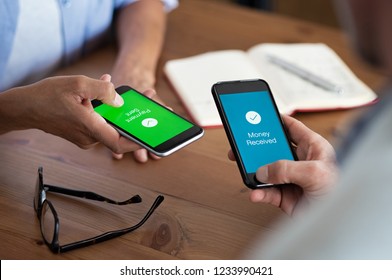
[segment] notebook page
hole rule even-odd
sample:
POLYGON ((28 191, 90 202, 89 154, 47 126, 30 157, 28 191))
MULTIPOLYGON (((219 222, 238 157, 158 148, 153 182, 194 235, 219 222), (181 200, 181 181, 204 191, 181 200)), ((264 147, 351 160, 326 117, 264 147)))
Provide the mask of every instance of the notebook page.
POLYGON ((375 93, 354 75, 354 74, 333 50, 324 44, 261 44, 254 47, 249 50, 249 55, 254 64, 258 67, 263 74, 270 85, 275 96, 279 96, 280 102, 293 110, 314 110, 331 108, 343 108, 360 106, 366 103, 371 102, 376 98, 375 93), (344 90, 341 94, 324 89, 307 81, 275 64, 268 60, 267 54, 276 56, 286 61, 318 75, 323 78, 334 83, 344 90))

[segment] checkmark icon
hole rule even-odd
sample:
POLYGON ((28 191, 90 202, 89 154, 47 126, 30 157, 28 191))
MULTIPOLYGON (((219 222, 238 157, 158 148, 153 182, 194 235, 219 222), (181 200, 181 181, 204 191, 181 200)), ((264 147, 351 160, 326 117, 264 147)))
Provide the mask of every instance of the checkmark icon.
POLYGON ((260 114, 254 111, 248 111, 245 116, 246 120, 251 124, 254 124, 255 125, 260 123, 261 122, 261 118, 260 114))
POLYGON ((150 128, 155 126, 159 123, 158 122, 156 119, 152 118, 147 118, 142 121, 142 125, 147 128, 150 128))

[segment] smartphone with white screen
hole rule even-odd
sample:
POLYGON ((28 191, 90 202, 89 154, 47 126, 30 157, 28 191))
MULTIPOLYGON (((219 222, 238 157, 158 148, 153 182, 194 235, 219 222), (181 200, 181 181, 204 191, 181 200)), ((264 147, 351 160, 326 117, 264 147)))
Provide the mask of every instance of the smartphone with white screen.
POLYGON ((104 104, 98 100, 93 100, 92 103, 95 111, 99 114, 123 136, 137 143, 152 153, 161 157, 169 155, 202 137, 204 133, 203 129, 158 103, 132 88, 128 86, 122 86, 115 89, 121 95, 124 100, 124 105, 117 108, 104 104))
POLYGON ((236 81, 231 81, 219 82, 213 85, 212 89, 212 93, 225 130, 228 138, 243 180, 246 186, 253 188, 270 187, 273 185, 260 182, 256 179, 255 174, 259 167, 282 159, 293 160, 297 160, 297 158, 273 97, 269 85, 263 80, 240 80, 236 81))

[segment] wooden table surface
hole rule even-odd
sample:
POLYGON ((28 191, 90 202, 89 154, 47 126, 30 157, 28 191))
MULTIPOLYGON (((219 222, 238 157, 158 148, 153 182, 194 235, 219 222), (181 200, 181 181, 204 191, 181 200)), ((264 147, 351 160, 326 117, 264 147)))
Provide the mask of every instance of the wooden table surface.
MULTIPOLYGON (((0 259, 235 259, 252 249, 248 246, 252 240, 274 230, 274 223, 284 215, 273 206, 251 203, 248 199, 249 191, 242 183, 236 164, 227 159, 229 145, 222 128, 206 129, 205 136, 199 141, 166 158, 144 164, 137 164, 129 154, 121 161, 112 159, 110 152, 101 145, 89 150, 83 150, 59 138, 37 130, 17 131, 0 136, 0 259), (117 206, 49 194, 48 198, 54 205, 60 217, 60 244, 64 244, 135 224, 149 207, 158 194, 164 194, 165 200, 145 225, 136 231, 103 243, 61 254, 54 254, 43 244, 38 222, 33 207, 33 199, 38 166, 44 166, 44 182, 69 188, 94 191, 117 200, 123 200, 136 194, 142 196, 144 202, 139 205, 117 206)), ((256 44, 264 42, 323 42, 332 47, 364 82, 376 90, 383 82, 384 77, 358 60, 340 31, 319 25, 282 17, 232 5, 207 1, 186 0, 169 15, 166 41, 158 70, 157 90, 164 101, 180 114, 187 116, 186 112, 161 71, 167 60, 219 49, 247 49, 256 44)), ((294 115, 313 129, 334 142, 335 135, 344 131, 344 124, 361 110, 351 110, 300 114, 294 115)), ((95 77, 110 71, 115 54, 114 48, 106 48, 94 53, 82 61, 58 72, 58 74, 83 74, 95 77)))

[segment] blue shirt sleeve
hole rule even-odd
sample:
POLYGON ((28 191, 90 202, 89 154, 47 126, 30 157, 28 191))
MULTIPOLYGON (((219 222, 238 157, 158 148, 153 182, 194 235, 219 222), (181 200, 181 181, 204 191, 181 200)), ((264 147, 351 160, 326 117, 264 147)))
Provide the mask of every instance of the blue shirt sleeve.
MULTIPOLYGON (((161 2, 163 2, 165 9, 166 12, 169 12, 177 7, 179 3, 178 4, 178 0, 161 0, 161 2)), ((120 8, 132 3, 139 1, 141 0, 116 0, 115 6, 116 8, 120 8)))
MULTIPOLYGON (((63 32, 65 55, 65 64, 71 63, 77 60, 84 54, 89 52, 108 37, 110 32, 115 11, 120 8, 138 1, 139 0, 103 0, 99 1, 95 0, 78 1, 74 0, 59 0, 60 4, 63 21, 63 32)), ((178 0, 162 0, 165 6, 166 11, 169 11, 175 8, 178 4, 178 0)))

